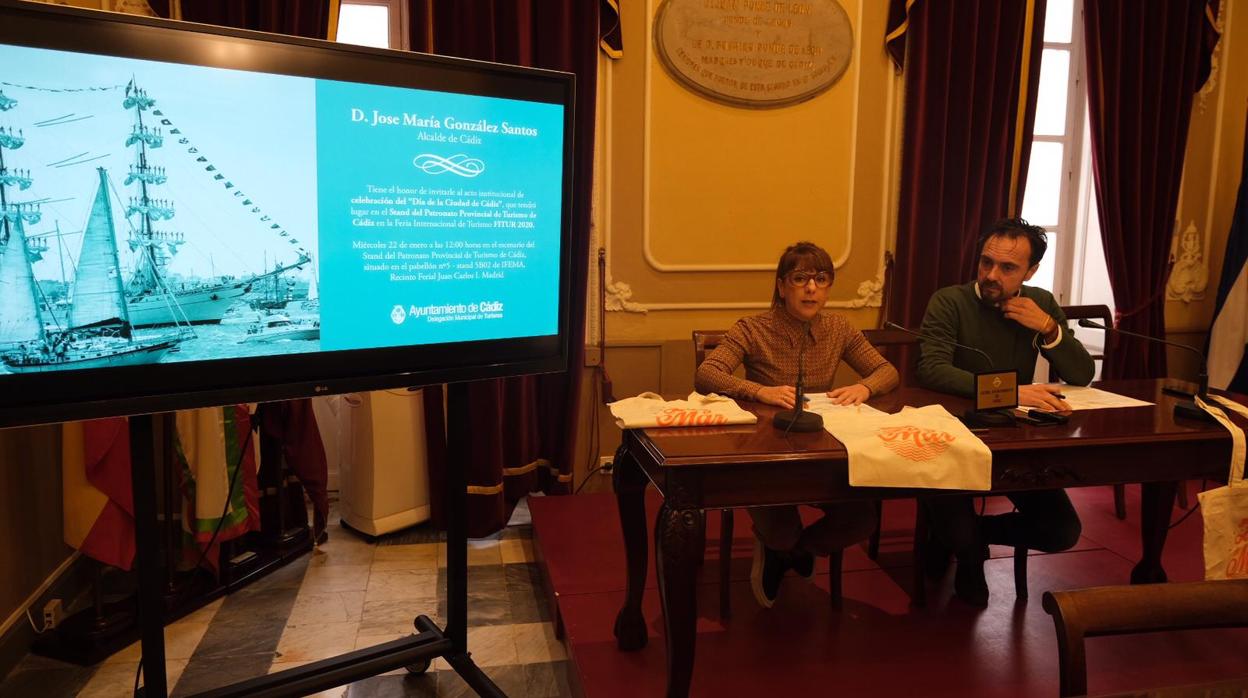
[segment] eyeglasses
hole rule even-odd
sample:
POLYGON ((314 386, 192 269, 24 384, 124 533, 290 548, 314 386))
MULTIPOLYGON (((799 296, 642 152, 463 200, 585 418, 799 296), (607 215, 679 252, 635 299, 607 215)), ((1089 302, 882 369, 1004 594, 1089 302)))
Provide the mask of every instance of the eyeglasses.
POLYGON ((813 280, 817 288, 826 288, 830 286, 833 280, 832 274, 822 271, 818 272, 794 271, 788 274, 786 279, 791 286, 798 287, 804 287, 813 280))

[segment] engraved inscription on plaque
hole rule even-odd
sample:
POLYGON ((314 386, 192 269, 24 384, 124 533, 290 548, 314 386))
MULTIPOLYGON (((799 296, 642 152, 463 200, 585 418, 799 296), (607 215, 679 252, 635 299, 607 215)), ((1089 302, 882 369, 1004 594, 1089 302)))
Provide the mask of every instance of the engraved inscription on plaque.
POLYGON ((709 98, 737 106, 764 107, 784 106, 810 99, 831 87, 849 66, 853 45, 853 30, 846 12, 836 0, 664 0, 654 20, 655 47, 661 62, 674 79, 690 89, 709 98))

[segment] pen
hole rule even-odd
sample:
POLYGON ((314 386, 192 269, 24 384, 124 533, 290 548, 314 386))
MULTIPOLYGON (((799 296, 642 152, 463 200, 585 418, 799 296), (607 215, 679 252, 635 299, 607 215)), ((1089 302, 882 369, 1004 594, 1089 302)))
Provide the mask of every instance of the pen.
POLYGON ((1054 393, 1054 396, 1059 399, 1066 399, 1065 395, 1061 393, 1054 393))

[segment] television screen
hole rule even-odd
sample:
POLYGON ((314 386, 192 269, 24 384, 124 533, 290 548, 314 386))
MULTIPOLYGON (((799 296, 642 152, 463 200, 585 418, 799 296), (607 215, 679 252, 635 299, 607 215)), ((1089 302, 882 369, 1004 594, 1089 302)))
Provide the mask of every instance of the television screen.
POLYGON ((572 77, 564 74, 229 30, 71 10, 0 6, 0 415, 4 425, 562 369, 566 368, 572 77))

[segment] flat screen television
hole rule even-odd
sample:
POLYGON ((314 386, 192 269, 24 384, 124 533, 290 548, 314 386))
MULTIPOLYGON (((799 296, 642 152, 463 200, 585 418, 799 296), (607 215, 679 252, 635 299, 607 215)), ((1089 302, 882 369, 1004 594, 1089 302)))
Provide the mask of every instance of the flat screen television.
POLYGON ((574 76, 562 73, 3 0, 0 9, 0 426, 6 426, 552 371, 567 368, 574 76))

